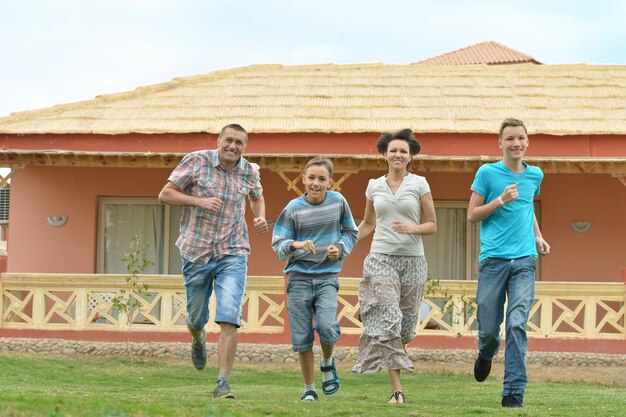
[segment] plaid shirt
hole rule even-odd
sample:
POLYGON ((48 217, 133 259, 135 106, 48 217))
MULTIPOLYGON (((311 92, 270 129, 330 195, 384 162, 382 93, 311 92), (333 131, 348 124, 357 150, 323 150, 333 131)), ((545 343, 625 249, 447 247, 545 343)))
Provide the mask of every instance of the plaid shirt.
POLYGON ((223 203, 219 213, 212 213, 207 210, 192 206, 184 206, 180 223, 180 235, 176 243, 184 259, 192 262, 205 263, 214 257, 220 259, 228 255, 248 256, 250 252, 248 231, 245 219, 246 196, 256 199, 262 195, 262 187, 260 181, 259 168, 256 164, 252 164, 242 157, 234 168, 225 172, 220 163, 218 150, 201 150, 186 155, 168 179, 182 189, 186 194, 204 198, 215 197, 221 199, 223 203))

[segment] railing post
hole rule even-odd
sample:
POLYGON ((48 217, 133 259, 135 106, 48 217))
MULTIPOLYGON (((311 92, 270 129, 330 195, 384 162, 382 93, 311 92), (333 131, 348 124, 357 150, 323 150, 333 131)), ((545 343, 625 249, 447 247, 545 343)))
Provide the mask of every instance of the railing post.
POLYGON ((168 329, 172 327, 172 321, 173 313, 172 315, 173 305, 173 291, 169 290, 161 290, 161 318, 160 320, 163 326, 168 329))
POLYGON ((584 322, 584 333, 587 338, 593 338, 596 334, 596 321, 597 305, 595 296, 588 296, 584 298, 585 307, 584 322))
POLYGON ((540 321, 541 319, 540 325, 541 333, 544 337, 551 333, 553 323, 552 322, 553 317, 552 312, 553 307, 552 304, 552 296, 544 296, 539 299, 543 299, 540 316, 540 321))
POLYGON ((259 299, 258 292, 254 290, 248 290, 247 293, 248 297, 247 320, 248 330, 253 331, 258 328, 259 318, 259 299))
POLYGON ((464 322, 464 308, 463 303, 459 295, 452 296, 452 309, 451 314, 452 326, 457 336, 463 334, 464 322))
POLYGON ((33 299, 32 312, 33 328, 38 329, 42 328, 45 306, 44 290, 41 288, 34 288, 33 291, 33 299))
POLYGON ((76 297, 75 301, 76 305, 75 317, 75 321, 77 329, 84 329, 86 325, 88 312, 87 299, 86 292, 87 292, 85 288, 79 288, 76 293, 76 297))
POLYGON ((118 324, 120 329, 123 330, 128 330, 128 313, 126 313, 118 312, 118 324))

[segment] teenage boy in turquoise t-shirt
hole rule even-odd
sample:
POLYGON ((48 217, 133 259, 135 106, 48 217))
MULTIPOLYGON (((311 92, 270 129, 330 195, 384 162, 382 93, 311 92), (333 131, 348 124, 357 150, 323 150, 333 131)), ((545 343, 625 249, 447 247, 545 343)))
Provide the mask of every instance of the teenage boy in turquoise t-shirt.
POLYGON ((505 330, 506 335, 505 364, 502 398, 502 407, 521 407, 527 382, 526 365, 527 341, 526 326, 534 298, 534 286, 537 255, 548 255, 551 247, 543 238, 535 216, 533 198, 539 194, 543 173, 540 168, 528 165, 522 159, 529 145, 526 127, 522 121, 510 118, 503 121, 500 128, 499 145, 503 152, 503 159, 498 162, 481 166, 478 170, 471 188, 472 192, 468 210, 468 220, 473 223, 481 222, 480 238, 479 273, 476 300, 479 331, 478 340, 479 353, 474 366, 474 377, 479 382, 485 381, 491 370, 493 357, 497 354, 500 343, 500 329, 504 316, 504 304, 508 297, 505 330))

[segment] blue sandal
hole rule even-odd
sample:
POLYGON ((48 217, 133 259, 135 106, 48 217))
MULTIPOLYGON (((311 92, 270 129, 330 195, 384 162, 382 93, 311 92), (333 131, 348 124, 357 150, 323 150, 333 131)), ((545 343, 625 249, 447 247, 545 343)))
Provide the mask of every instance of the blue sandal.
POLYGON ((318 400, 318 396, 316 392, 317 391, 310 390, 312 391, 306 391, 300 400, 303 401, 316 401, 318 400))
POLYGON ((322 382, 322 390, 325 395, 329 395, 333 394, 337 392, 340 386, 340 380, 337 374, 334 358, 333 358, 330 365, 326 366, 321 365, 320 361, 320 370, 323 372, 331 372, 333 376, 331 379, 322 382))

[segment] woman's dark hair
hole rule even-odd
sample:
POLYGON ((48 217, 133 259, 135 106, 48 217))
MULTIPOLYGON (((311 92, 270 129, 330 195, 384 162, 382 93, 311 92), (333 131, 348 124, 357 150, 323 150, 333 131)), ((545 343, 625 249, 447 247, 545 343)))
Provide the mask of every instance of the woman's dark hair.
POLYGON ((409 150, 411 155, 415 155, 419 153, 421 148, 419 143, 416 139, 414 135, 412 130, 407 128, 398 131, 394 133, 384 133, 378 138, 377 145, 377 149, 382 155, 387 151, 389 143, 394 140, 403 140, 407 142, 409 146, 409 150))

